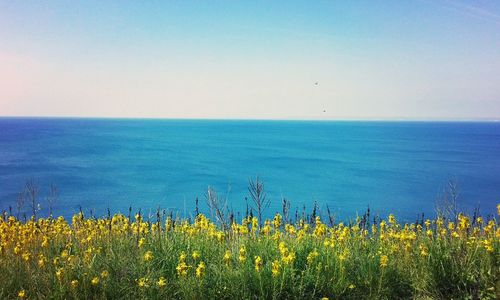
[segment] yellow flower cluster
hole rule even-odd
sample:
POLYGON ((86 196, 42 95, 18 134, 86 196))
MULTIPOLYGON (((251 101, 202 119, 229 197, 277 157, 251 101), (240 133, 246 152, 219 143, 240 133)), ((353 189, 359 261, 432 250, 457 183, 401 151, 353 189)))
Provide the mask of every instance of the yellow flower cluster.
MULTIPOLYGON (((241 223, 234 222, 223 229, 201 214, 192 221, 168 218, 164 224, 145 221, 139 213, 131 220, 120 213, 105 219, 86 218, 81 213, 74 215, 70 223, 61 217, 54 219, 33 219, 22 222, 11 216, 0 218, 0 261, 15 261, 32 270, 37 269, 49 272, 57 284, 76 290, 86 286, 102 287, 115 277, 113 269, 105 267, 98 269, 93 267, 97 257, 103 258, 109 251, 110 240, 129 240, 134 250, 130 252, 136 262, 144 266, 146 276, 136 279, 136 287, 161 289, 167 285, 166 273, 149 274, 152 268, 163 261, 163 257, 157 252, 154 243, 170 237, 187 242, 184 248, 176 248, 172 261, 178 279, 195 277, 201 281, 212 273, 213 268, 224 268, 229 271, 238 268, 252 268, 261 275, 268 274, 276 279, 301 264, 305 269, 319 273, 327 265, 332 263, 344 267, 357 252, 352 250, 353 245, 358 245, 379 269, 391 270, 397 262, 426 261, 433 257, 436 247, 443 244, 492 256, 499 255, 500 239, 499 223, 493 218, 484 219, 480 217, 474 218, 461 214, 454 219, 439 218, 410 224, 400 224, 392 214, 385 220, 369 225, 358 222, 328 226, 317 216, 310 224, 304 220, 299 220, 295 223, 284 223, 282 215, 276 214, 272 219, 264 220, 264 226, 260 229, 257 217, 244 218, 241 223), (208 241, 219 248, 213 253, 200 246, 197 241, 208 241), (261 243, 267 246, 258 252, 252 243, 261 243), (216 255, 215 259, 208 258, 209 254, 216 255)), ((23 299, 31 290, 17 289, 18 297, 23 299)), ((349 289, 354 289, 355 285, 350 283, 349 289)), ((500 204, 497 208, 500 216, 500 204)))

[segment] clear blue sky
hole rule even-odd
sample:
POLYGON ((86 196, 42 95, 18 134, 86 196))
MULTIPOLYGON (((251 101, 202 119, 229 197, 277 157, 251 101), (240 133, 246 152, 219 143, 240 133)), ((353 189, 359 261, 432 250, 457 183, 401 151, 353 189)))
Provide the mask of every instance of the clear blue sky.
POLYGON ((358 118, 456 119, 500 118, 500 1, 240 1, 22 1, 0 0, 0 115, 201 118, 308 118, 313 119, 358 118))

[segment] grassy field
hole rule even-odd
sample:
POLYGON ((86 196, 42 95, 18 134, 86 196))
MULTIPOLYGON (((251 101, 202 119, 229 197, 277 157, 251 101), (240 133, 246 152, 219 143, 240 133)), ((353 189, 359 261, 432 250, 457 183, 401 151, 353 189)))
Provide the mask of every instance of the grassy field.
POLYGON ((333 299, 496 299, 500 298, 500 230, 498 221, 494 218, 485 219, 460 215, 454 220, 440 218, 402 225, 391 215, 385 220, 374 222, 361 217, 350 224, 327 224, 318 217, 288 224, 280 214, 260 225, 254 216, 224 226, 214 224, 201 214, 192 222, 162 215, 146 220, 139 214, 131 218, 120 214, 102 218, 86 218, 79 213, 69 222, 60 217, 21 222, 9 215, 0 220, 0 299, 28 298, 83 299, 318 299, 326 298, 333 299))

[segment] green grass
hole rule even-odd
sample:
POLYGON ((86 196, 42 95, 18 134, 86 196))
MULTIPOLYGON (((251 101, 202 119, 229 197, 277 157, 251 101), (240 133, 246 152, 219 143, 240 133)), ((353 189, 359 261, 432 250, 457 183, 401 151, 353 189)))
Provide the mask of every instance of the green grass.
POLYGON ((63 218, 20 222, 11 218, 0 221, 1 252, 0 257, 0 299, 16 299, 23 290, 25 298, 42 299, 300 299, 430 299, 500 299, 500 230, 496 221, 483 222, 462 216, 450 226, 448 221, 439 219, 426 224, 399 225, 392 219, 373 226, 359 222, 348 226, 341 225, 327 226, 318 220, 310 224, 295 224, 287 230, 278 222, 273 226, 270 221, 260 231, 255 220, 233 225, 230 229, 223 231, 200 216, 195 223, 188 224, 184 221, 151 223, 140 219, 132 223, 124 216, 118 215, 110 219, 86 219, 77 215, 70 226, 63 218), (187 276, 180 275, 177 269, 182 251, 186 254, 187 276), (196 276, 196 268, 202 260, 207 267, 200 277, 196 276), (262 258, 262 270, 256 271, 255 256, 262 258), (239 261, 241 247, 246 249, 245 261, 239 261), (161 276, 167 280, 163 288, 156 284, 161 276), (278 273, 272 274, 272 262, 279 264, 278 273), (227 250, 232 253, 229 261, 223 260, 227 250), (147 251, 151 251, 152 259, 147 261, 144 257, 147 251), (191 256, 196 250, 201 254, 197 260, 191 256), (387 266, 380 261, 383 256, 387 256, 387 266), (98 284, 91 284, 94 277, 99 279, 98 284), (109 276, 103 276, 102 271, 107 271, 109 276), (146 282, 146 286, 140 286, 139 282, 146 282), (39 265, 42 256, 46 261, 39 265), (77 279, 78 285, 71 285, 77 279))

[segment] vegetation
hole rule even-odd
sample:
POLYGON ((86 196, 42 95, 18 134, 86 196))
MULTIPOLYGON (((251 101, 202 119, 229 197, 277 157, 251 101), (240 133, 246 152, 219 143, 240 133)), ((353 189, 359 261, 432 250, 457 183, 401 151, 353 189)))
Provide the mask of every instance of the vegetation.
POLYGON ((158 213, 155 220, 146 220, 138 213, 134 219, 120 214, 103 218, 87 218, 81 213, 75 215, 70 223, 63 218, 32 218, 24 223, 6 214, 0 220, 0 298, 115 299, 165 298, 170 299, 323 299, 393 299, 397 298, 450 299, 494 299, 500 297, 500 226, 494 218, 468 217, 461 214, 454 220, 440 217, 411 224, 399 224, 392 214, 385 220, 370 222, 365 216, 350 224, 325 224, 318 215, 308 221, 302 219, 287 224, 280 213, 260 226, 257 217, 248 216, 240 223, 232 222, 227 226, 217 225, 199 213, 193 222, 158 213))

